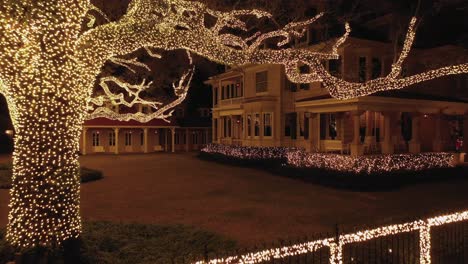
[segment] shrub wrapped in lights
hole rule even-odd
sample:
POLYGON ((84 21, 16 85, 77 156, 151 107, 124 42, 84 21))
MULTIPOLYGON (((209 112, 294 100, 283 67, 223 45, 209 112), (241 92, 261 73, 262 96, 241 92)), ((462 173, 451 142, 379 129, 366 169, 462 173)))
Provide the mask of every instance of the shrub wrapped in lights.
POLYGON ((316 153, 307 153, 303 151, 292 151, 287 153, 287 165, 299 168, 312 168, 329 170, 349 173, 362 174, 378 174, 401 171, 420 171, 432 169, 445 168, 453 167, 452 161, 455 155, 448 153, 431 153, 409 154, 381 155, 365 156, 355 157, 343 155, 316 153))
POLYGON ((201 150, 202 153, 214 155, 219 155, 231 158, 242 161, 261 162, 278 162, 285 163, 287 159, 288 153, 292 151, 296 151, 298 149, 294 149, 282 147, 262 147, 240 146, 232 146, 217 144, 210 144, 201 150))
POLYGON ((261 147, 233 146, 212 144, 202 149, 202 153, 213 156, 215 155, 227 158, 230 160, 245 161, 253 163, 257 162, 281 165, 301 169, 317 169, 342 173, 361 174, 381 174, 405 171, 421 171, 435 169, 454 167, 453 163, 454 155, 450 153, 430 153, 408 154, 380 155, 354 157, 350 156, 324 153, 308 153, 303 150, 281 147, 261 147))

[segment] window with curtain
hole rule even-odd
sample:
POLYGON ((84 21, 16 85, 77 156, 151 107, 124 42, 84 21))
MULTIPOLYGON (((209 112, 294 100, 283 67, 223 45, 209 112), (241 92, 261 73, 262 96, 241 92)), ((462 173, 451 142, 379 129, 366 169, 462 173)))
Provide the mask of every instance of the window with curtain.
POLYGON ((255 114, 254 127, 254 136, 257 137, 260 135, 260 114, 255 114))
POLYGON ((94 132, 92 135, 93 138, 92 143, 93 146, 100 146, 100 136, 99 132, 94 132))

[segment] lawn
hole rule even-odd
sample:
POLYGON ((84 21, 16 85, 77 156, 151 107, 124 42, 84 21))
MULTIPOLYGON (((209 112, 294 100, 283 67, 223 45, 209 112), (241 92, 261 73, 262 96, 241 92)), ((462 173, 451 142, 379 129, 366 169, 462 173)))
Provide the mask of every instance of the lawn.
MULTIPOLYGON (((94 155, 80 157, 80 165, 101 170, 106 177, 101 180, 82 185, 81 190, 81 213, 86 222, 107 221, 118 223, 137 223, 161 226, 172 226, 176 225, 191 226, 217 234, 230 240, 237 241, 240 247, 249 247, 266 243, 278 242, 280 239, 296 241, 320 233, 334 232, 337 223, 344 233, 358 227, 370 226, 399 222, 425 215, 436 215, 440 212, 453 212, 467 209, 468 201, 468 181, 466 177, 422 184, 413 184, 389 191, 367 192, 358 192, 326 187, 292 178, 281 177, 264 170, 225 165, 214 162, 199 160, 196 154, 171 154, 162 153, 143 155, 94 155)), ((7 190, 0 190, 0 228, 6 226, 7 220, 9 195, 7 190)))
MULTIPOLYGON (((11 188, 12 167, 12 163, 2 163, 4 164, 0 164, 0 189, 7 189, 11 188)), ((97 170, 91 169, 84 167, 82 167, 80 177, 81 175, 81 182, 84 183, 99 180, 103 178, 103 176, 102 172, 97 170)))
MULTIPOLYGON (((146 263, 150 264, 189 263, 209 257, 215 257, 214 252, 218 253, 228 251, 233 252, 236 247, 235 242, 217 235, 192 227, 177 225, 164 226, 137 224, 128 224, 104 222, 89 222, 84 224, 84 230, 80 246, 79 257, 74 257, 73 263, 80 264, 90 264, 94 263, 109 264, 146 263)), ((12 251, 4 241, 4 232, 0 229, 0 263, 5 263, 13 259, 12 251)), ((50 259, 49 264, 64 263, 63 251, 59 250, 48 252, 50 259)), ((27 255, 32 256, 35 251, 29 251, 27 255)))

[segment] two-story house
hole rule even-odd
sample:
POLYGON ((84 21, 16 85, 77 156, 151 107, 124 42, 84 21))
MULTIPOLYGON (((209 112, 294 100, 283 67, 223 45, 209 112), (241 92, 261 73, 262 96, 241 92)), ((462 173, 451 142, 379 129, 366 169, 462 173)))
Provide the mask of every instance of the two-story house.
MULTIPOLYGON (((331 97, 326 89, 320 83, 294 84, 288 81, 283 66, 277 65, 248 65, 243 67, 228 69, 225 73, 214 76, 206 82, 212 86, 213 94, 213 139, 214 143, 250 146, 282 146, 303 148, 308 151, 348 153, 352 155, 375 154, 409 153, 450 151, 454 150, 456 141, 468 136, 468 76, 453 76, 423 83, 404 90, 384 92, 349 100, 338 100, 331 97)), ((363 82, 389 74, 394 57, 394 46, 389 43, 350 37, 339 49, 340 59, 323 62, 332 74, 348 81, 363 82)), ((468 51, 451 45, 438 48, 415 50, 405 65, 403 74, 408 75, 417 73, 442 63, 468 58, 468 51)), ((311 28, 303 39, 297 41, 299 46, 319 50, 325 48, 327 43, 320 40, 320 29, 311 28)), ((310 70, 306 67, 301 67, 297 70, 306 73, 310 70)))

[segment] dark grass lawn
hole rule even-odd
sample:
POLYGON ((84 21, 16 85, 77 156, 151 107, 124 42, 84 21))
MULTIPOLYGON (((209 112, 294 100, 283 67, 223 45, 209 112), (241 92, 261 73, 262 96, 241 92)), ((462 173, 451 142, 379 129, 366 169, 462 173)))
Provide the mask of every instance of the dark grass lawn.
MULTIPOLYGON (((81 192, 81 210, 83 218, 87 221, 110 221, 114 222, 152 224, 160 226, 169 226, 178 225, 191 226, 208 231, 238 242, 241 247, 250 247, 264 243, 277 242, 281 239, 294 240, 319 233, 334 232, 337 223, 343 231, 352 230, 356 227, 373 226, 404 221, 422 216, 468 209, 468 181, 465 175, 456 179, 447 175, 450 180, 408 185, 400 188, 385 191, 363 192, 332 188, 287 177, 281 177, 264 170, 232 166, 197 159, 197 154, 161 154, 144 155, 107 155, 85 156, 80 158, 81 165, 102 171, 105 176, 102 180, 82 185, 81 192)), ((9 198, 7 190, 0 190, 0 228, 7 224, 8 202, 9 198)))
MULTIPOLYGON (((74 264, 127 264, 131 263, 138 264, 146 263, 150 264, 189 263, 204 259, 205 256, 212 257, 219 253, 228 251, 233 252, 237 245, 233 241, 211 233, 192 227, 178 225, 164 226, 137 224, 121 224, 106 222, 89 222, 84 224, 84 230, 81 241, 77 242, 80 246, 79 256, 71 258, 74 264)), ((13 250, 4 242, 4 232, 0 229, 0 263, 5 263, 14 259, 13 250)), ((47 251, 49 258, 47 263, 52 264, 64 263, 64 255, 62 250, 47 251)), ((29 250, 23 259, 31 259, 38 251, 29 250)))

